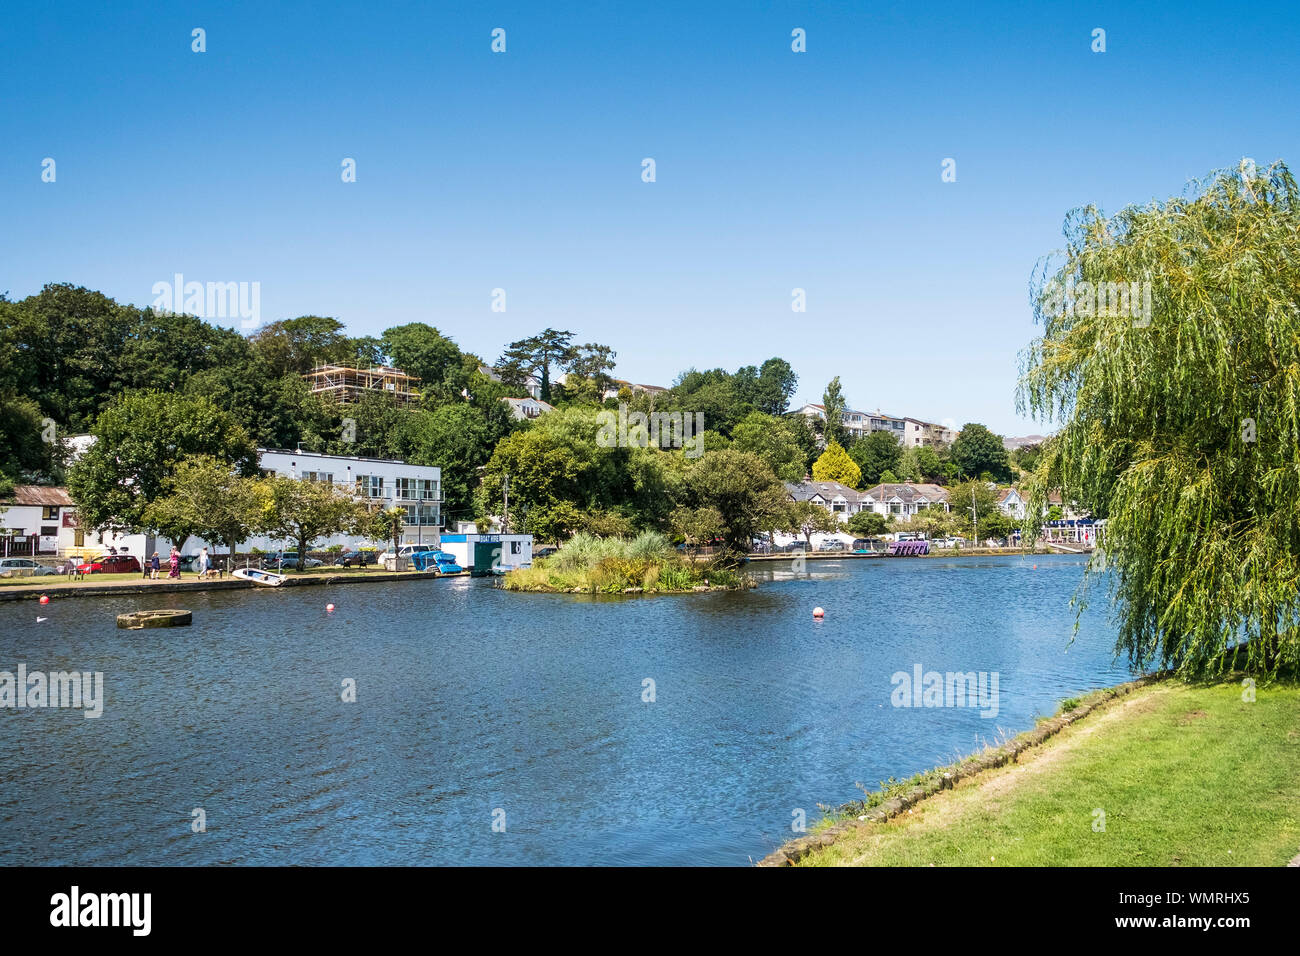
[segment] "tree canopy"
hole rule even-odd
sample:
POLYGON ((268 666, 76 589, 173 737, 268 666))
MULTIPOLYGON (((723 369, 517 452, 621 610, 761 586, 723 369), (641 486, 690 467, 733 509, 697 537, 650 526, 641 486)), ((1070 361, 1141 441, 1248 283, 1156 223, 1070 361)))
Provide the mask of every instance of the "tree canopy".
POLYGON ((1025 351, 1018 402, 1040 419, 1063 422, 1060 432, 1043 449, 1034 475, 1030 513, 1039 515, 1047 490, 1059 487, 1107 520, 1102 540, 1119 618, 1118 648, 1139 666, 1171 666, 1186 677, 1209 676, 1234 666, 1262 670, 1295 665, 1300 654, 1297 614, 1300 591, 1300 206, 1295 179, 1282 162, 1261 170, 1245 162, 1191 186, 1184 195, 1123 209, 1110 218, 1091 205, 1066 217, 1066 250, 1040 268, 1032 303, 1044 333, 1025 351), (1129 303, 1097 309, 1097 288, 1129 290, 1129 303), (1150 307, 1133 308, 1133 282, 1150 307))
POLYGON ((834 481, 851 488, 857 488, 862 478, 862 473, 858 466, 838 442, 830 440, 824 453, 813 464, 812 477, 818 481, 834 481))

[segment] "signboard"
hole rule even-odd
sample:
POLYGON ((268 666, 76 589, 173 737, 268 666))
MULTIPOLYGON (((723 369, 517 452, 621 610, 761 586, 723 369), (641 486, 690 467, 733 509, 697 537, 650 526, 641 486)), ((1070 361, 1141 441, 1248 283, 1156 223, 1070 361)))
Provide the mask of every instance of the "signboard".
POLYGON ((78 527, 78 521, 76 512, 69 510, 62 510, 62 527, 67 528, 74 529, 78 527))

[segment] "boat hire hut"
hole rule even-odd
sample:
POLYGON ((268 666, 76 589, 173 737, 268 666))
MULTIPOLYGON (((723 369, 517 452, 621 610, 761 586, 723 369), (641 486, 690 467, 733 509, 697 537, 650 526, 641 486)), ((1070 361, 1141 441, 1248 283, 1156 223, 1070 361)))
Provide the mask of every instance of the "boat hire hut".
POLYGON ((525 534, 480 534, 476 533, 444 534, 440 536, 440 548, 455 556, 458 564, 477 576, 493 573, 502 573, 519 568, 532 566, 533 536, 525 534))

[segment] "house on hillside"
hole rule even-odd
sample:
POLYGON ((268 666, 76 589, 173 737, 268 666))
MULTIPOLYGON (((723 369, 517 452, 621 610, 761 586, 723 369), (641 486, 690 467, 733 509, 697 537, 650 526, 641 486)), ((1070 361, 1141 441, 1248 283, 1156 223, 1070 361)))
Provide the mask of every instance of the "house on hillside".
MULTIPOLYGON (((842 424, 850 441, 860 438, 869 433, 867 413, 846 408, 841 415, 842 424)), ((824 423, 826 419, 826 411, 824 406, 820 404, 806 404, 796 411, 813 423, 824 423)))
POLYGON ((1026 516, 1027 500, 1018 489, 1012 487, 996 488, 997 506, 1002 513, 1013 519, 1022 519, 1026 516))
POLYGON ((654 397, 668 393, 669 389, 661 386, 641 384, 619 379, 610 379, 609 383, 602 393, 602 400, 607 400, 611 398, 617 398, 624 388, 634 395, 643 394, 654 397))
MULTIPOLYGON (((529 373, 524 377, 523 388, 527 395, 534 399, 540 399, 541 393, 541 380, 539 376, 529 373)), ((502 380, 499 373, 494 369, 484 364, 478 367, 478 372, 492 381, 500 383, 502 380)))
POLYGON ((907 447, 918 447, 951 444, 955 437, 955 432, 947 426, 910 418, 904 418, 904 433, 903 444, 907 447))
POLYGON ((513 416, 520 420, 534 420, 547 413, 555 411, 555 407, 548 403, 534 397, 520 398, 507 397, 502 399, 510 408, 513 416))

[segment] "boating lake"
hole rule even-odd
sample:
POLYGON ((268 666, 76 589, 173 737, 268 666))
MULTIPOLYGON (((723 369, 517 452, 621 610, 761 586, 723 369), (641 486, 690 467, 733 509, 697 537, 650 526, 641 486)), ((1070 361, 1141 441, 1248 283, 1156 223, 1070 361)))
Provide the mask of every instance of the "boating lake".
POLYGON ((503 592, 486 579, 62 599, 0 604, 0 671, 101 671, 105 709, 97 720, 70 709, 0 709, 0 864, 683 864, 746 865, 792 837, 792 811, 803 808, 811 827, 819 804, 841 805, 891 776, 902 778, 1028 728, 1068 697, 1133 676, 1113 655, 1114 627, 1101 589, 1074 643, 1071 598, 1083 578, 1084 557, 1019 556, 811 561, 802 575, 785 563, 755 565, 756 591, 612 599, 503 592), (923 670, 998 673, 998 715, 987 719, 976 706, 894 707, 891 674, 923 670), (116 629, 116 613, 171 605, 193 610, 193 627, 134 631, 116 629), (344 679, 356 680, 356 702, 341 700, 344 679), (194 809, 204 810, 207 832, 191 832, 194 809))

